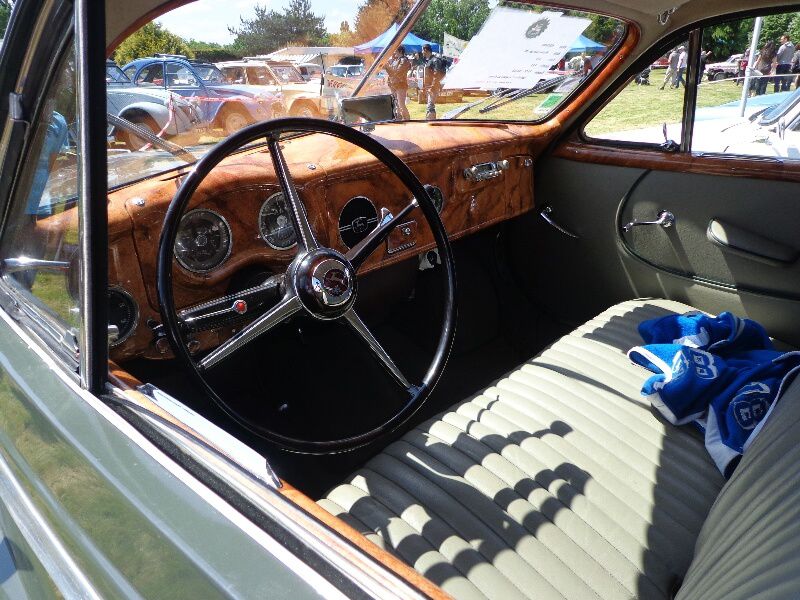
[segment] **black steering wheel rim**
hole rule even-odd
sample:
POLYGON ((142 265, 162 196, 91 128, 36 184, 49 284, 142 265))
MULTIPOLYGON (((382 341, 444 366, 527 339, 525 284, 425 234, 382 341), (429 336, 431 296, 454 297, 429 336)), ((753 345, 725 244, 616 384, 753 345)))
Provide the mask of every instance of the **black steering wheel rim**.
MULTIPOLYGON (((165 332, 177 359, 184 365, 211 400, 236 422, 251 432, 290 451, 317 454, 326 454, 355 449, 397 429, 415 413, 429 396, 441 376, 452 346, 456 320, 456 279, 454 259, 447 235, 437 211, 422 184, 406 164, 378 141, 348 126, 325 120, 288 117, 250 125, 218 143, 198 162, 179 187, 166 212, 159 241, 157 264, 157 292, 160 312, 165 332), (229 155, 246 144, 266 138, 271 148, 278 148, 278 135, 289 133, 323 133, 347 141, 371 154, 389 168, 413 195, 431 230, 439 252, 444 274, 443 316, 439 339, 431 362, 420 384, 408 388, 409 397, 400 410, 383 423, 367 431, 339 439, 323 440, 310 440, 285 435, 261 425, 242 415, 220 397, 207 381, 182 339, 180 323, 174 300, 173 281, 174 256, 173 250, 182 216, 196 190, 212 170, 229 155)), ((277 176, 285 193, 284 182, 275 163, 277 176)))

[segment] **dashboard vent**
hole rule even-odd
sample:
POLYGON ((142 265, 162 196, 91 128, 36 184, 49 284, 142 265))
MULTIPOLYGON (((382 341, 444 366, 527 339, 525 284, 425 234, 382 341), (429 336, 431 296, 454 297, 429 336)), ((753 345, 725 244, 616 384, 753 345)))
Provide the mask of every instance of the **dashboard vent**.
POLYGON ((356 196, 348 201, 342 210, 339 217, 338 224, 340 236, 342 240, 348 248, 352 248, 367 236, 378 225, 378 213, 373 203, 369 198, 362 196, 356 196))

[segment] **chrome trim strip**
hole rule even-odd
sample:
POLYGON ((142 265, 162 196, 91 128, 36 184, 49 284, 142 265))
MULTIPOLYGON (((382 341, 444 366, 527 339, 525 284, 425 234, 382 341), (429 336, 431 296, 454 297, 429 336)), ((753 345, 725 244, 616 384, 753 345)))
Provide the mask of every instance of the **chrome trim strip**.
POLYGON ((37 508, 8 464, 4 456, 0 455, 0 498, 36 557, 40 561, 57 588, 67 598, 95 599, 101 600, 101 595, 97 592, 81 569, 73 560, 61 541, 37 508))
POLYGON ((82 398, 104 418, 178 480, 194 492, 244 533, 296 574, 310 583, 323 597, 340 599, 345 598, 338 589, 294 555, 276 540, 254 524, 226 501, 200 482, 165 454, 120 415, 98 398, 81 387, 73 380, 69 378, 65 372, 49 354, 21 327, 4 310, 0 309, 0 317, 42 360, 71 391, 82 398))

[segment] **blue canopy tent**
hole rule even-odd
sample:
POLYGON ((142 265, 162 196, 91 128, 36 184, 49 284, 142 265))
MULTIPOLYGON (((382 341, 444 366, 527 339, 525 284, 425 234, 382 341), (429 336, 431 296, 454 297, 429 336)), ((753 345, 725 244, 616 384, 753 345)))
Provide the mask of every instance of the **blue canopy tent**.
POLYGON ((588 38, 581 34, 572 45, 567 53, 568 54, 593 53, 604 51, 606 46, 588 38))
MULTIPOLYGON (((374 39, 354 47, 355 54, 376 54, 380 52, 387 46, 398 30, 399 26, 394 22, 387 30, 374 39)), ((417 36, 412 33, 408 33, 403 40, 402 44, 407 52, 421 52, 423 45, 430 44, 433 52, 440 52, 440 45, 436 43, 427 41, 417 36)))

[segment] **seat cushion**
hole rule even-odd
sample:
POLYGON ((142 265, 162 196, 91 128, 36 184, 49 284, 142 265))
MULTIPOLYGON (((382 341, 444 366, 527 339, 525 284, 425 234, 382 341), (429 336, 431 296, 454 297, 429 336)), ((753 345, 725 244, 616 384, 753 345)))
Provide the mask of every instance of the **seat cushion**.
POLYGON ((668 598, 677 589, 690 563, 697 535, 724 482, 692 427, 676 428, 662 420, 639 391, 649 373, 628 361, 625 351, 641 342, 636 327, 642 320, 693 310, 688 305, 662 300, 639 300, 616 305, 564 338, 478 395, 413 430, 385 449, 319 503, 415 568, 456 598, 668 598))

